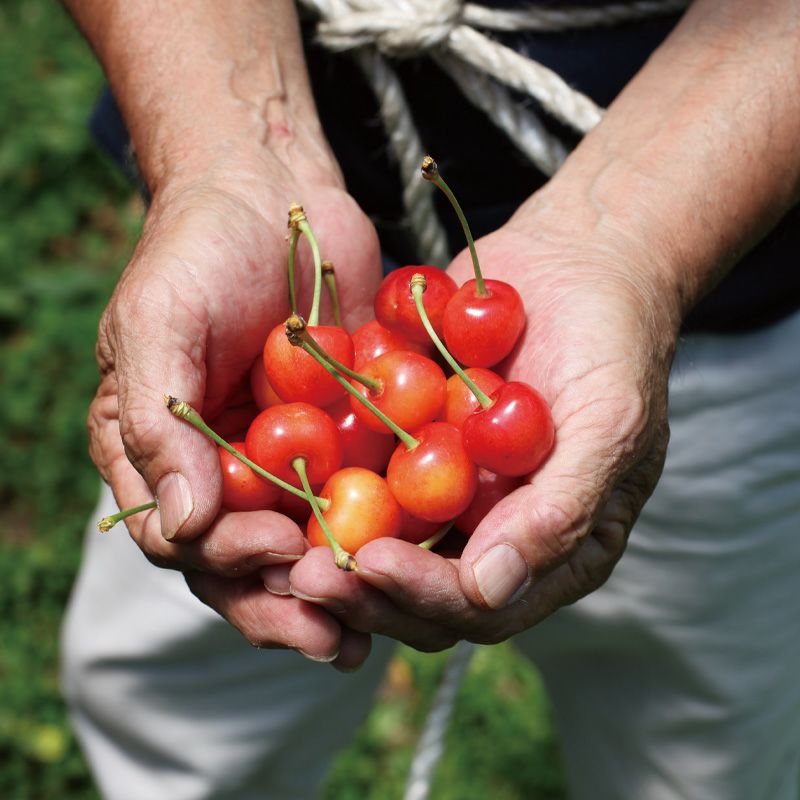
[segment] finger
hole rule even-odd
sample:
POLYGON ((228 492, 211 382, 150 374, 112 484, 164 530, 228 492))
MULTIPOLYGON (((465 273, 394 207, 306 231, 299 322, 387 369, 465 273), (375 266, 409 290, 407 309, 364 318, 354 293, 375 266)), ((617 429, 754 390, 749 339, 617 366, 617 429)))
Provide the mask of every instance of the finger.
POLYGON ((189 540, 206 529, 215 516, 221 502, 221 477, 215 445, 199 432, 169 413, 162 400, 165 393, 187 400, 201 411, 205 394, 205 365, 209 320, 195 293, 182 291, 169 276, 182 274, 185 268, 170 273, 162 266, 157 270, 140 261, 133 270, 137 277, 122 281, 102 322, 98 350, 101 367, 115 381, 119 420, 119 432, 126 455, 158 500, 162 534, 167 540, 189 540))
POLYGON ((330 663, 333 667, 342 672, 355 672, 362 666, 370 655, 372 644, 372 639, 370 635, 343 627, 341 633, 339 656, 330 663))
POLYGON ((291 590, 294 596, 319 605, 328 610, 349 627, 357 631, 382 634, 403 642, 420 650, 433 652, 452 646, 457 637, 452 632, 441 625, 429 620, 418 618, 397 608, 385 594, 361 579, 359 572, 346 573, 335 566, 329 548, 319 547, 309 551, 304 558, 292 567, 290 575, 291 590))
MULTIPOLYGON (((563 422, 557 426, 557 442, 551 457, 527 485, 518 489, 499 503, 479 525, 462 554, 460 574, 465 593, 475 603, 494 609, 505 607, 523 594, 531 584, 570 558, 593 529, 615 486, 632 475, 625 514, 618 520, 626 535, 662 471, 667 426, 650 425, 650 411, 635 394, 615 396, 610 388, 595 380, 586 395, 593 398, 589 405, 563 417, 563 422)), ((558 422, 558 405, 552 409, 558 422)))
POLYGON ((231 579, 198 572, 186 573, 186 580, 192 592, 203 602, 213 608, 231 624, 240 631, 246 640, 256 647, 293 649, 311 660, 330 663, 336 659, 340 650, 341 627, 333 617, 321 608, 292 597, 280 597, 267 592, 258 576, 231 579))
POLYGON ((291 588, 289 576, 292 564, 281 564, 265 567, 259 570, 260 577, 265 588, 271 593, 280 596, 291 596, 291 588))
POLYGON ((224 577, 237 577, 251 574, 268 565, 285 564, 299 560, 307 548, 307 544, 298 526, 286 517, 274 511, 234 512, 223 511, 212 523, 206 532, 189 542, 168 542, 161 535, 160 519, 155 512, 137 516, 129 518, 126 523, 132 537, 148 559, 157 566, 183 571, 194 570, 212 573, 224 577))

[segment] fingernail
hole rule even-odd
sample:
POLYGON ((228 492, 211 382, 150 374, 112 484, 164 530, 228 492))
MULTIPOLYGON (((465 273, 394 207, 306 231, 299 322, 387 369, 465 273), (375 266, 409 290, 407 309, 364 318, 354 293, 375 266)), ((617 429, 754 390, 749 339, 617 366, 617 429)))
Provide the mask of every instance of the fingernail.
POLYGON ((172 540, 193 511, 193 500, 190 486, 188 482, 180 473, 173 472, 163 476, 157 485, 156 490, 160 515, 162 536, 167 540, 172 540))
POLYGON ((272 594, 280 596, 291 596, 291 589, 289 581, 289 573, 288 569, 276 568, 266 568, 261 570, 260 575, 266 589, 272 594))
POLYGON ((320 663, 329 663, 335 660, 339 655, 338 651, 333 654, 329 656, 315 656, 310 654, 299 648, 296 648, 296 651, 304 657, 309 660, 320 663))
POLYGON ((300 592, 295 589, 290 587, 291 594, 297 598, 321 606, 327 610, 334 614, 345 614, 345 607, 341 602, 327 598, 323 598, 310 595, 300 592))
POLYGON ((500 609, 512 603, 527 590, 531 580, 527 564, 519 551, 510 544, 501 544, 495 546, 480 557, 473 567, 473 572, 479 591, 488 607, 494 609, 500 609))

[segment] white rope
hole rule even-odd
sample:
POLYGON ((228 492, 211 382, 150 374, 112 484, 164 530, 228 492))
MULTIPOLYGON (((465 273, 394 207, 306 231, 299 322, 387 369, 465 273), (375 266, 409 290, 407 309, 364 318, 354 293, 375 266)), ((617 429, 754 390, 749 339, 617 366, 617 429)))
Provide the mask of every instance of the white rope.
POLYGON ((458 691, 475 650, 475 645, 463 640, 455 646, 449 659, 444 675, 434 698, 415 752, 405 790, 404 800, 425 800, 429 795, 436 767, 443 753, 445 736, 458 691))
POLYGON ((552 31, 617 24, 649 16, 674 13, 688 5, 687 0, 642 0, 596 8, 529 8, 508 10, 488 8, 458 0, 300 0, 319 16, 318 37, 327 48, 337 51, 352 50, 378 99, 382 122, 402 177, 404 206, 420 257, 428 263, 445 266, 449 259, 444 231, 433 210, 432 186, 420 180, 417 169, 425 153, 398 78, 384 57, 432 56, 451 77, 470 101, 482 110, 545 175, 553 175, 567 155, 565 149, 546 129, 534 112, 514 101, 509 89, 533 97, 545 112, 581 133, 586 133, 601 120, 603 111, 587 96, 573 89, 553 71, 494 40, 477 29, 493 31, 552 31))

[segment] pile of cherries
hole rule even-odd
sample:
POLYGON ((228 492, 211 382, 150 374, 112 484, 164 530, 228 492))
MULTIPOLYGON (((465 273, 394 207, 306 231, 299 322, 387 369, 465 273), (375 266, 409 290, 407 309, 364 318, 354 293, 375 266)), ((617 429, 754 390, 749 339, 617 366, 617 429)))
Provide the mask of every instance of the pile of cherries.
POLYGON ((374 298, 375 318, 350 334, 341 326, 333 267, 323 260, 302 207, 292 204, 289 217, 289 293, 292 315, 272 330, 250 373, 251 392, 261 411, 250 424, 244 440, 228 444, 212 431, 188 403, 166 397, 169 410, 195 425, 218 442, 223 476, 223 507, 233 511, 276 509, 306 524, 311 545, 329 544, 341 569, 357 568, 351 553, 370 540, 388 535, 432 548, 452 526, 467 537, 496 502, 516 488, 545 461, 554 443, 554 426, 548 405, 539 393, 526 383, 508 382, 490 369, 511 353, 525 326, 524 306, 518 293, 509 283, 483 278, 470 231, 461 209, 429 156, 422 164, 423 175, 446 193, 460 218, 473 259, 475 277, 459 288, 446 272, 431 266, 405 266, 388 274, 374 298), (294 280, 295 253, 300 235, 308 238, 316 268, 314 296, 308 322, 297 314, 294 280), (329 287, 337 325, 319 325, 321 284, 329 287), (441 364, 447 364, 453 371, 448 378, 441 364))

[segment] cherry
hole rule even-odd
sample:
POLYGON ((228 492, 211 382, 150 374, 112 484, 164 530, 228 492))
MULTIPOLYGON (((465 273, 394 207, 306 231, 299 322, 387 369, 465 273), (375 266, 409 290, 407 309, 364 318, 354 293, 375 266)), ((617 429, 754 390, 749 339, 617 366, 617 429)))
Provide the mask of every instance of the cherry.
POLYGON ((488 408, 480 408, 467 417, 462 426, 464 448, 478 465, 497 473, 508 476, 521 476, 531 473, 545 460, 554 445, 555 429, 549 406, 540 393, 525 383, 510 382, 503 385, 489 396, 490 404, 488 408))
POLYGON ((365 364, 383 354, 390 351, 403 350, 416 352, 422 355, 430 356, 431 347, 429 342, 417 342, 385 328, 376 320, 371 320, 361 326, 351 334, 355 352, 353 369, 360 371, 365 364))
POLYGON ((504 475, 525 475, 540 465, 552 449, 555 430, 549 408, 543 397, 529 385, 517 382, 504 383, 489 396, 469 378, 437 336, 428 319, 423 299, 426 279, 419 273, 411 278, 410 286, 420 318, 436 347, 475 396, 481 406, 464 420, 462 427, 464 445, 470 457, 478 465, 504 475))
POLYGON ((429 289, 428 308, 432 326, 442 336, 442 320, 447 302, 457 292, 457 286, 453 279, 437 267, 423 265, 421 266, 406 266, 389 273, 383 281, 374 298, 375 317, 382 326, 396 333, 418 342, 429 342, 428 335, 420 322, 409 287, 410 278, 417 273, 423 274, 428 282, 429 289))
MULTIPOLYGON (((386 481, 379 475, 370 470, 358 467, 348 467, 340 470, 333 474, 322 489, 320 496, 329 501, 329 506, 322 516, 339 545, 346 550, 355 552, 366 543, 380 537, 395 537, 399 534, 402 516, 400 507, 390 491, 386 481)), ((329 544, 328 540, 316 517, 312 516, 308 524, 308 540, 314 546, 329 544)))
POLYGON ((254 361, 251 367, 249 379, 252 396, 259 410, 263 410, 268 407, 281 404, 283 402, 269 383, 264 366, 263 356, 259 356, 254 361))
MULTIPOLYGON (((450 423, 460 428, 467 416, 480 407, 478 399, 459 375, 455 374, 448 378, 446 399, 439 419, 450 423)), ((483 391, 488 395, 504 383, 503 378, 490 370, 478 367, 471 367, 464 370, 465 374, 483 391)))
POLYGON ((477 468, 465 451, 460 430, 448 423, 432 422, 414 432, 415 444, 411 447, 401 440, 387 467, 387 481, 392 492, 399 503, 410 514, 427 521, 444 522, 455 518, 467 508, 475 493, 477 484, 477 468))
POLYGON ((356 399, 351 399, 351 406, 363 423, 376 432, 390 434, 394 429, 375 414, 376 410, 391 419, 394 424, 403 428, 414 428, 431 421, 436 417, 444 402, 446 390, 446 380, 441 368, 432 360, 411 351, 394 351, 386 353, 366 364, 360 374, 339 362, 324 350, 304 326, 301 319, 296 317, 287 322, 287 337, 290 342, 310 354, 320 365, 335 370, 331 375, 338 381, 342 374, 352 379, 354 385, 342 384, 356 399), (366 406, 358 395, 370 401, 366 406))
POLYGON ((478 483, 475 495, 468 508, 456 518, 455 523, 457 530, 467 536, 471 535, 490 510, 502 499, 524 483, 522 478, 499 475, 481 467, 478 471, 478 483))
POLYGON ((394 438, 373 430, 364 423, 352 408, 348 398, 344 396, 341 400, 326 408, 326 412, 331 416, 339 431, 343 449, 342 467, 360 466, 380 474, 384 471, 396 445, 394 438))
POLYGON ((414 516, 403 510, 403 514, 401 526, 400 538, 413 544, 419 544, 427 540, 431 537, 439 530, 441 523, 437 522, 431 522, 414 516))
MULTIPOLYGON (((472 260, 475 279, 466 282, 448 301, 442 320, 442 328, 447 346, 457 360, 469 366, 489 367, 498 363, 510 353, 525 327, 526 319, 522 298, 514 287, 503 281, 483 278, 473 238, 465 216, 454 194, 439 173, 438 166, 430 156, 426 156, 421 164, 423 177, 437 186, 447 197, 456 212, 463 229, 472 260)), ((442 334, 434 325, 438 335, 442 334)))
POLYGON ((293 461, 298 458, 305 459, 309 482, 313 484, 323 483, 340 467, 342 459, 342 446, 338 431, 331 417, 322 410, 307 403, 297 402, 267 408, 256 417, 248 430, 245 441, 246 450, 254 462, 295 487, 300 485, 293 461))
MULTIPOLYGON (((356 389, 399 426, 407 430, 412 430, 435 419, 444 404, 446 393, 446 378, 441 368, 431 359, 410 351, 391 351, 383 354, 363 367, 357 379, 356 389)), ((366 425, 377 432, 391 433, 390 429, 367 407, 351 396, 351 407, 366 425)))
POLYGON ((490 279, 483 279, 484 292, 479 291, 476 279, 470 279, 462 285, 448 302, 443 317, 444 338, 449 350, 458 361, 469 366, 491 367, 503 360, 512 350, 525 327, 526 317, 522 299, 516 289, 506 282, 490 279))
MULTIPOLYGON (((284 492, 276 485, 259 476, 249 467, 225 449, 219 446, 219 456, 223 479, 223 493, 222 506, 231 511, 252 511, 276 508, 284 492)), ((247 456, 245 442, 233 442, 230 446, 247 456)))
MULTIPOLYGON (((263 358, 267 379, 277 394, 287 402, 307 402, 322 407, 329 405, 344 396, 344 390, 319 364, 300 349, 292 346, 286 337, 286 325, 281 324, 272 329, 264 347, 263 358)), ((317 342, 334 358, 348 367, 352 367, 354 353, 352 340, 344 329, 332 326, 312 326, 307 326, 317 342)), ((302 319, 294 316, 289 320, 302 319)))

